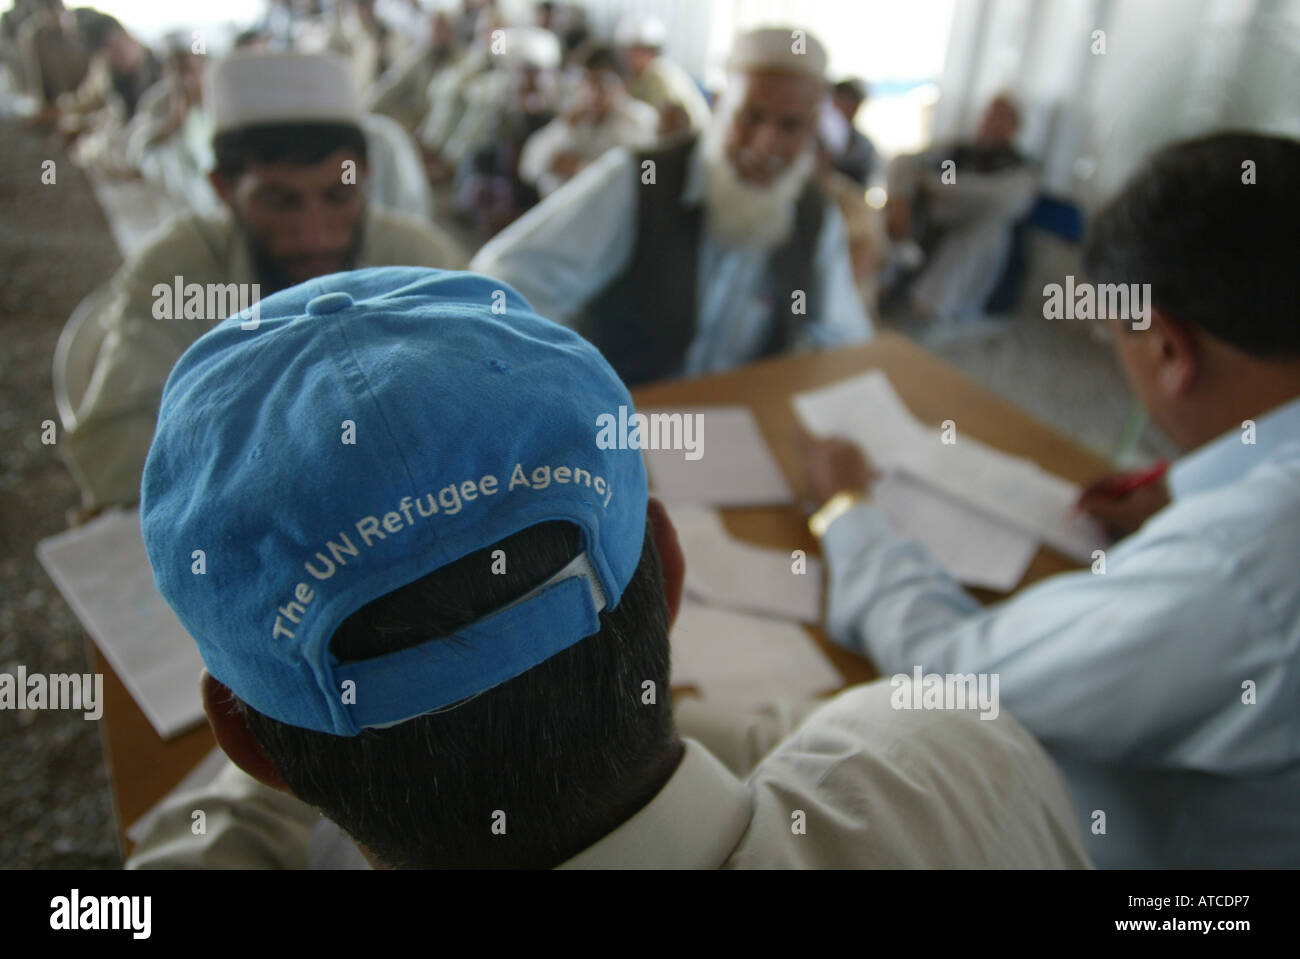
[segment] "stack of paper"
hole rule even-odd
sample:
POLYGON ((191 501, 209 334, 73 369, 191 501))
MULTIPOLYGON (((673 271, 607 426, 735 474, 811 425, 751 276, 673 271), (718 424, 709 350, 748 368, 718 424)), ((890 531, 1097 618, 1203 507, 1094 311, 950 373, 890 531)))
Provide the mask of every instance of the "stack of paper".
POLYGON ((793 501, 793 494, 779 466, 768 448, 752 411, 744 406, 711 406, 707 407, 642 410, 643 415, 665 414, 698 417, 694 423, 701 428, 690 435, 700 448, 692 453, 696 459, 688 459, 686 450, 646 450, 645 457, 649 477, 655 493, 666 501, 719 506, 747 506, 785 504, 793 501))
POLYGON ((203 720, 198 681, 203 664, 196 645, 157 591, 142 539, 137 512, 116 510, 103 514, 87 525, 42 540, 37 546, 37 556, 52 580, 160 736, 169 739, 203 720))
POLYGON ((671 638, 674 685, 694 685, 706 699, 720 699, 740 705, 760 703, 773 698, 821 694, 841 687, 844 680, 803 629, 797 625, 709 607, 684 599, 671 638))
POLYGON ((891 473, 879 480, 872 491, 872 498, 896 531, 925 545, 952 577, 963 584, 1008 592, 1019 583, 1037 550, 1035 539, 956 500, 933 490, 901 473, 891 473))
MULTIPOLYGON (((1003 453, 959 432, 955 443, 943 444, 939 429, 922 424, 911 415, 882 371, 871 371, 823 388, 799 394, 794 399, 795 409, 808 428, 819 436, 841 436, 857 443, 879 470, 903 473, 992 520, 1035 540, 1040 540, 1079 561, 1089 562, 1093 550, 1110 542, 1102 530, 1086 516, 1073 514, 1072 507, 1080 488, 1045 471, 1029 460, 1003 453)), ((1012 565, 1013 551, 1024 544, 1007 539, 1005 551, 989 552, 984 559, 1003 572, 1012 565)), ((899 531, 913 536, 911 527, 899 531)))
POLYGON ((704 602, 732 609, 759 613, 811 623, 819 622, 822 591, 822 567, 817 557, 801 557, 797 563, 789 551, 759 547, 741 542, 730 536, 717 511, 693 506, 672 506, 670 515, 679 536, 686 562, 686 592, 704 602))

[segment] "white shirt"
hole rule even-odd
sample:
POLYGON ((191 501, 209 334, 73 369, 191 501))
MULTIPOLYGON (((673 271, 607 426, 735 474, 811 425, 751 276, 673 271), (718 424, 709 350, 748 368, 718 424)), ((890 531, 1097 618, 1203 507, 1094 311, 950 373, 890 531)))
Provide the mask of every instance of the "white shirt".
POLYGON ((1077 572, 1051 577, 990 608, 982 608, 941 569, 923 546, 892 533, 879 511, 868 505, 855 506, 830 526, 823 543, 830 570, 829 631, 837 642, 868 655, 882 672, 997 672, 1002 703, 1040 739, 1064 769, 1088 835, 1090 856, 1102 867, 1300 866, 1300 398, 1257 418, 1255 445, 1242 444, 1243 431, 1233 430, 1180 460, 1169 476, 1174 502, 1106 553, 1106 573, 1077 572))
MULTIPOLYGON (((654 799, 612 832, 565 863, 560 868, 796 868, 927 867, 1085 868, 1090 865, 1063 780, 1048 756, 1024 728, 1003 711, 993 720, 981 719, 978 711, 893 709, 894 687, 883 681, 846 690, 815 711, 741 780, 696 739, 684 738, 684 759, 654 799)), ((169 796, 127 868, 365 867, 346 837, 327 838, 311 808, 259 784, 230 766, 207 788, 169 796), (193 835, 191 811, 207 809, 207 835, 193 835)))
MULTIPOLYGON (((637 234, 638 190, 643 188, 635 156, 624 148, 612 149, 490 241, 473 258, 470 269, 503 280, 518 290, 541 315, 560 323, 571 323, 584 305, 618 278, 626 269, 634 253, 637 234)), ((769 260, 769 251, 721 244, 705 228, 701 237, 697 283, 697 331, 679 375, 696 375, 733 368, 755 358, 764 342, 776 308, 788 309, 790 305, 767 302, 764 283, 769 260)), ((833 203, 828 203, 813 259, 814 289, 807 292, 811 311, 818 317, 796 348, 843 345, 871 340, 873 329, 854 282, 843 220, 833 203)), ((687 206, 701 201, 703 182, 701 148, 696 144, 681 202, 687 206)))
POLYGON ((652 145, 655 141, 658 117, 653 107, 623 95, 604 121, 598 124, 587 122, 572 124, 564 116, 558 117, 530 136, 523 148, 519 163, 519 176, 525 182, 536 186, 543 197, 550 194, 567 181, 550 170, 557 156, 570 152, 580 157, 584 166, 601 156, 609 149, 620 146, 637 149, 652 145))

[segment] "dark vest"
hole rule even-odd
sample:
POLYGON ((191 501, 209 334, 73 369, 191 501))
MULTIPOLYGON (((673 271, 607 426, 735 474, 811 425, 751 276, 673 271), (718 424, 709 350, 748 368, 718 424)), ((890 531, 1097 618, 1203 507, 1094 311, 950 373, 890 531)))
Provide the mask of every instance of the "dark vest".
MULTIPOLYGON (((689 137, 677 144, 638 154, 634 173, 638 186, 637 236, 628 268, 585 306, 576 322, 576 330, 598 347, 628 387, 665 378, 678 372, 697 330, 698 254, 705 209, 700 205, 682 206, 689 157, 697 139, 689 137), (655 161, 655 184, 641 183, 644 161, 655 161)), ((825 201, 813 178, 798 199, 794 227, 789 238, 769 255, 765 292, 772 302, 772 324, 759 356, 773 355, 788 350, 805 324, 816 322, 817 299, 812 296, 813 256, 823 220, 825 201), (792 292, 804 290, 806 314, 793 313, 792 292)))

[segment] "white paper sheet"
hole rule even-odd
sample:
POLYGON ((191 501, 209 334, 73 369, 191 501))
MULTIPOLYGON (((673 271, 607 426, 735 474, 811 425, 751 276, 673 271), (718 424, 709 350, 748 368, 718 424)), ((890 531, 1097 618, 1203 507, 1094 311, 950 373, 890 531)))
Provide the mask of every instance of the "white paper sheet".
POLYGON ((721 699, 739 704, 756 704, 775 697, 812 696, 843 687, 844 679, 803 629, 792 624, 706 606, 684 599, 671 637, 674 685, 694 685, 705 699, 721 699))
POLYGON ((988 517, 964 504, 932 489, 904 474, 895 473, 884 476, 872 490, 873 501, 879 506, 893 528, 901 535, 924 543, 942 566, 960 583, 1008 592, 1018 584, 1037 550, 1037 541, 1031 536, 998 520, 988 517))
POLYGON ((166 740, 204 720, 197 683, 203 664, 196 645, 156 589, 141 536, 137 511, 114 510, 101 515, 87 525, 42 540, 35 549, 40 562, 159 735, 166 740))
POLYGON ((805 571, 797 574, 790 551, 766 548, 738 541, 729 534, 719 514, 715 510, 694 506, 674 504, 670 509, 670 516, 678 532, 686 562, 686 593, 712 605, 815 623, 820 620, 823 581, 821 562, 815 557, 804 557, 802 567, 805 571))
POLYGON ((809 430, 819 436, 839 435, 856 442, 879 469, 904 472, 995 519, 1038 538, 1080 562, 1090 561, 1092 551, 1109 543, 1103 531, 1087 517, 1074 515, 1071 508, 1080 487, 1046 471, 1027 459, 1006 454, 958 431, 955 444, 943 445, 938 429, 921 423, 906 408, 883 372, 875 370, 793 397, 795 410, 809 430))
POLYGON ((645 450, 647 468, 654 492, 666 501, 719 506, 745 506, 785 504, 793 502, 793 493, 764 439, 754 414, 745 406, 707 406, 690 408, 663 408, 638 410, 643 414, 663 413, 702 416, 702 442, 699 459, 688 460, 682 450, 645 450))

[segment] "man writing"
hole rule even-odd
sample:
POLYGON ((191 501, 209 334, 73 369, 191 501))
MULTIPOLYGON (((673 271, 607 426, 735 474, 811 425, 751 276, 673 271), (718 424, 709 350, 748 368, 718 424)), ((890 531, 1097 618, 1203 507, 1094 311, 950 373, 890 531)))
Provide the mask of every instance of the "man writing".
POLYGON ((1000 673, 1003 703, 1035 733, 1063 767, 1090 837, 1092 858, 1102 866, 1235 867, 1300 865, 1300 742, 1295 735, 1300 694, 1300 410, 1300 341, 1290 280, 1294 249, 1281 242, 1300 214, 1300 142, 1252 134, 1222 134, 1167 147, 1154 156, 1096 218, 1084 251, 1085 266, 1095 282, 1151 284, 1150 328, 1135 328, 1129 316, 1108 318, 1118 357, 1153 423, 1187 451, 1169 473, 1168 491, 1147 485, 1112 503, 1094 492, 1082 504, 1113 529, 1136 531, 1106 552, 1106 573, 1072 572, 1040 582, 995 607, 983 608, 944 573, 924 547, 894 535, 870 501, 871 471, 856 448, 838 440, 807 441, 805 454, 810 490, 825 506, 819 519, 830 573, 828 628, 835 641, 868 655, 883 673, 908 670, 1000 673), (1257 166, 1257 182, 1242 175, 1246 161, 1257 166))

